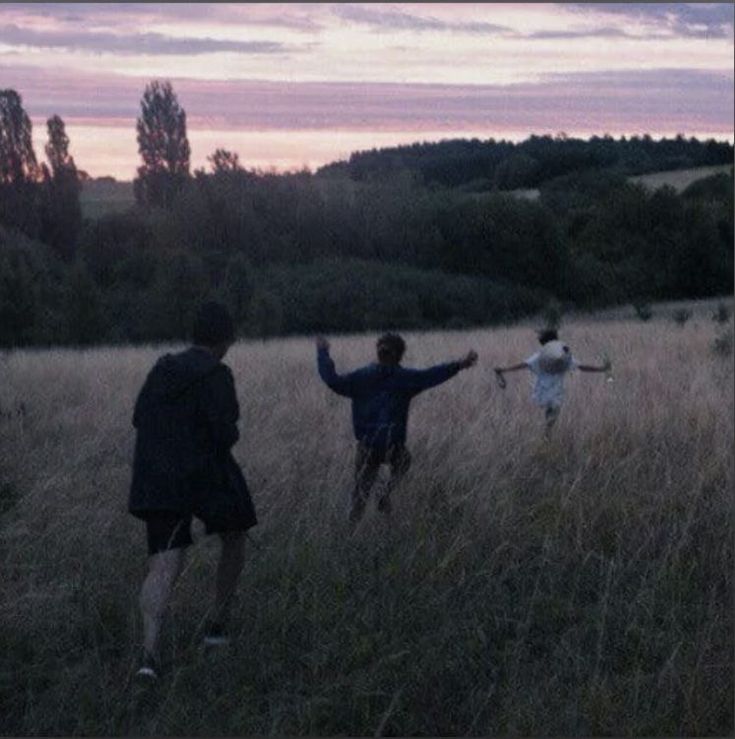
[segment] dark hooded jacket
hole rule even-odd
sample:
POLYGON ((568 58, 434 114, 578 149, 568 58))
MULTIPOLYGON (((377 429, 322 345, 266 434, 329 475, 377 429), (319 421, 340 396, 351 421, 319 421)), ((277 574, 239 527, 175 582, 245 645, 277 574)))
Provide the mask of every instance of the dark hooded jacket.
POLYGON ((229 368, 204 349, 193 347, 182 352, 161 357, 148 375, 135 404, 133 425, 137 429, 129 504, 131 514, 143 518, 150 511, 172 511, 183 515, 194 514, 216 523, 235 523, 244 528, 255 525, 256 519, 245 480, 230 451, 238 439, 239 408, 232 374, 229 368))

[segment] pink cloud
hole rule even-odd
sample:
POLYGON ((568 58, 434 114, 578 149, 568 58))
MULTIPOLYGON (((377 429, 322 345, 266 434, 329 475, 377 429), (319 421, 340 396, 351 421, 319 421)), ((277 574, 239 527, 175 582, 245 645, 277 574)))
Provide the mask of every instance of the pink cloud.
MULTIPOLYGON (((564 127, 583 119, 591 131, 638 128, 643 132, 675 128, 684 132, 704 130, 731 134, 733 101, 732 74, 683 70, 625 71, 546 75, 541 82, 506 85, 457 85, 362 83, 174 80, 174 89, 187 112, 189 127, 250 130, 328 129, 353 130, 450 130, 494 126, 528 129, 529 133, 552 125, 564 127)), ((59 114, 66 119, 118 125, 125 120, 134 125, 146 81, 115 75, 78 74, 61 71, 45 72, 32 68, 15 68, 5 75, 6 84, 20 91, 28 110, 37 117, 59 114)))

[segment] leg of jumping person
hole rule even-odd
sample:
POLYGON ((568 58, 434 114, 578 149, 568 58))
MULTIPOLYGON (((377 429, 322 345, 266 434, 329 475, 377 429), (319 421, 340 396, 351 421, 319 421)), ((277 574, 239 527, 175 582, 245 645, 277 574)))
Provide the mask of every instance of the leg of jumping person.
POLYGON ((380 454, 374 449, 363 444, 358 444, 355 461, 355 479, 352 492, 351 509, 349 519, 350 524, 353 529, 363 516, 368 496, 377 478, 380 466, 382 462, 380 454))
POLYGON ((545 419, 546 423, 545 428, 545 433, 547 437, 549 436, 553 427, 556 423, 558 419, 560 411, 560 407, 556 405, 550 405, 546 407, 545 414, 545 419))
POLYGON ((411 462, 411 456, 407 449, 403 446, 391 447, 387 456, 388 463, 390 467, 390 477, 381 497, 378 501, 378 510, 385 513, 390 513, 392 509, 392 505, 390 497, 394 489, 402 480, 410 468, 411 462))

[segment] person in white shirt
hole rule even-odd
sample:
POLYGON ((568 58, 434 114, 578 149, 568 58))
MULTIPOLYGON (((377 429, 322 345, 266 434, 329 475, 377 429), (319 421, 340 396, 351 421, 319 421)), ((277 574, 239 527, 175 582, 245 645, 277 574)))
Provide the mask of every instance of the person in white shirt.
POLYGON ((567 373, 575 369, 585 372, 600 372, 609 373, 611 366, 609 359, 600 367, 577 363, 567 345, 559 341, 557 331, 552 329, 545 329, 538 334, 542 349, 517 365, 495 368, 496 378, 501 388, 507 387, 504 373, 527 369, 536 375, 532 397, 536 404, 545 409, 546 430, 548 434, 558 418, 564 396, 564 378, 567 373))

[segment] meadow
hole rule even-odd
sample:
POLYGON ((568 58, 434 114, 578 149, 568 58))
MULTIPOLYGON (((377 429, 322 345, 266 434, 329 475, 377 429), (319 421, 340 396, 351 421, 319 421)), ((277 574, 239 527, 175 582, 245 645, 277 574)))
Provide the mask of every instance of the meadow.
MULTIPOLYGON (((567 379, 567 401, 552 439, 543 440, 542 413, 531 404, 529 377, 514 373, 502 392, 493 381, 492 366, 524 360, 535 349, 534 322, 489 330, 407 333, 406 366, 425 366, 479 351, 479 365, 415 400, 408 434, 414 467, 395 497, 390 521, 372 508, 352 538, 345 523, 354 454, 348 402, 323 387, 316 374, 314 345, 306 338, 239 342, 226 358, 236 377, 242 412, 241 439, 234 450, 250 484, 259 515, 233 614, 234 645, 223 651, 205 654, 198 643, 210 603, 217 543, 200 535, 179 583, 163 640, 168 673, 155 688, 143 692, 132 681, 141 635, 136 598, 146 564, 144 526, 125 512, 133 445, 132 405, 154 359, 170 347, 14 351, 0 355, 0 733, 10 735, 608 735, 725 736, 733 733, 733 359, 731 346, 715 352, 716 325, 702 309, 681 327, 660 311, 646 323, 622 315, 600 320, 578 316, 564 324, 562 335, 580 359, 595 364, 607 353, 613 359, 614 383, 600 375, 576 374, 567 379)), ((338 370, 351 369, 373 359, 374 335, 330 337, 338 370)))
MULTIPOLYGON (((679 195, 690 185, 700 180, 719 174, 730 174, 732 170, 732 164, 712 166, 691 168, 687 169, 668 170, 641 175, 630 176, 626 179, 631 183, 639 183, 649 190, 654 191, 665 186, 672 187, 679 195)), ((540 197, 540 189, 518 189, 509 191, 518 198, 534 201, 540 197)))
POLYGON ((679 194, 693 183, 704 178, 719 174, 732 174, 732 165, 724 165, 658 172, 630 177, 629 182, 639 182, 650 189, 656 189, 665 186, 671 187, 679 194))

